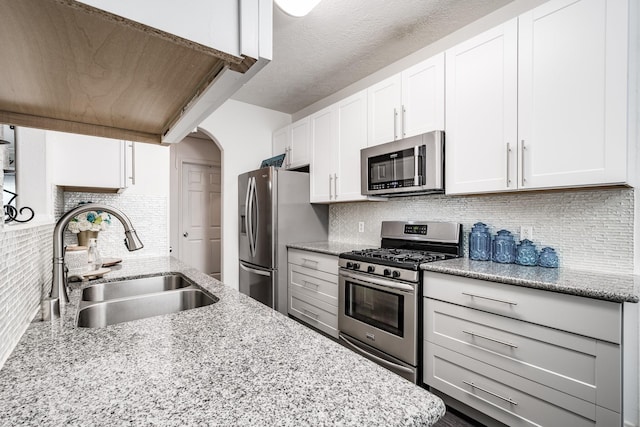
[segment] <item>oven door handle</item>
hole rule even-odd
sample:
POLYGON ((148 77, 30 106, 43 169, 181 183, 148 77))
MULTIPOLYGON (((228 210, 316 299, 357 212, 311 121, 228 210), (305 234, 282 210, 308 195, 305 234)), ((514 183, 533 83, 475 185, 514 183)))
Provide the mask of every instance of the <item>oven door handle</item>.
POLYGON ((352 279, 362 284, 367 284, 369 283, 394 290, 405 291, 403 292, 413 293, 415 290, 414 286, 405 284, 397 283, 373 277, 369 277, 363 278, 361 276, 355 275, 341 269, 339 273, 342 276, 346 278, 352 279))
POLYGON ((355 351, 361 354, 365 355, 380 364, 402 372, 413 374, 415 372, 411 369, 391 362, 367 352, 354 344, 346 338, 341 334, 339 334, 339 338, 345 342, 355 351))

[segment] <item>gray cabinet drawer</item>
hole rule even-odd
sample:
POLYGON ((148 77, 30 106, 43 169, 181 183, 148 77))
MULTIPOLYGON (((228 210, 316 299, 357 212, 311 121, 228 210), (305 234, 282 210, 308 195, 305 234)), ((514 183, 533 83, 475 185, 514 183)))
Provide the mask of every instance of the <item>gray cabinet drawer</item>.
POLYGON ((322 331, 338 339, 338 317, 337 315, 338 311, 337 307, 303 294, 293 289, 289 288, 289 305, 288 310, 289 314, 322 331))
POLYGON ((621 410, 620 374, 621 370, 621 350, 619 345, 600 341, 592 338, 517 320, 436 300, 424 298, 424 322, 425 340, 528 379, 617 412, 621 410))
POLYGON ((313 252, 295 249, 288 249, 288 262, 294 264, 313 270, 323 271, 338 276, 338 257, 336 256, 313 252))
POLYGON ((510 373, 490 365, 434 344, 429 344, 425 349, 424 359, 425 365, 424 379, 428 385, 510 426, 551 426, 578 427, 602 425, 620 425, 619 415, 590 403, 554 389, 510 373))
POLYGON ((337 307, 338 305, 338 276, 330 274, 325 272, 313 270, 295 264, 289 263, 289 289, 297 290, 299 293, 307 295, 337 307))
POLYGON ((431 272, 424 272, 424 296, 512 318, 563 330, 618 344, 621 343, 621 317, 622 304, 576 296, 467 278, 431 272))

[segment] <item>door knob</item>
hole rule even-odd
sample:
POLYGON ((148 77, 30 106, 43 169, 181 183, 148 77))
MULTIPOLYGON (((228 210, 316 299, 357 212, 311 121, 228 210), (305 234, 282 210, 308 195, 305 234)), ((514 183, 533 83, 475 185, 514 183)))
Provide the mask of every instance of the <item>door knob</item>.
POLYGON ((183 235, 184 237, 188 237, 189 233, 188 232, 184 232, 183 235))

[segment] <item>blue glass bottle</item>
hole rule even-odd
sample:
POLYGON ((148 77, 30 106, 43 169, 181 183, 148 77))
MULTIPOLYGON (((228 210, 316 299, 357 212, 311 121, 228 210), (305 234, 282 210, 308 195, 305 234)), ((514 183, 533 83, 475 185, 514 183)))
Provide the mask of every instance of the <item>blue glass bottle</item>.
POLYGON ((559 262, 557 254, 553 248, 549 247, 544 247, 541 251, 538 261, 538 265, 549 268, 558 268, 559 262))
POLYGON ((509 230, 499 230, 494 238, 493 242, 492 261, 500 263, 514 263, 516 256, 516 245, 514 237, 509 230))
POLYGON ((472 260, 477 260, 486 261, 491 260, 491 235, 486 224, 479 222, 473 225, 471 232, 469 234, 469 258, 472 260))
POLYGON ((516 263, 520 265, 527 266, 533 266, 537 265, 538 261, 538 253, 535 246, 531 240, 525 239, 517 245, 516 254, 516 263))

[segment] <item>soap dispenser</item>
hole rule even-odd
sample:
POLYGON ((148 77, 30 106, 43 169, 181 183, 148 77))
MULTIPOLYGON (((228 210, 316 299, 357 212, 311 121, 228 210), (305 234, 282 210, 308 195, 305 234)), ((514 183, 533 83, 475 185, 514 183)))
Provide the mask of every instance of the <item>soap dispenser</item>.
POLYGON ((88 260, 89 265, 91 271, 99 270, 102 266, 102 259, 98 250, 97 245, 97 239, 92 238, 89 239, 88 260))

